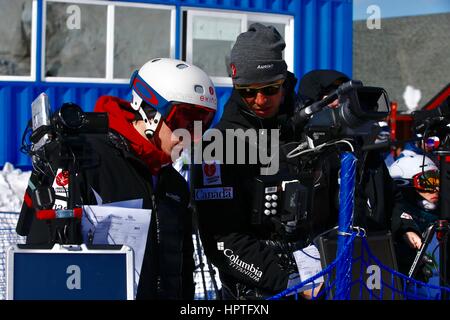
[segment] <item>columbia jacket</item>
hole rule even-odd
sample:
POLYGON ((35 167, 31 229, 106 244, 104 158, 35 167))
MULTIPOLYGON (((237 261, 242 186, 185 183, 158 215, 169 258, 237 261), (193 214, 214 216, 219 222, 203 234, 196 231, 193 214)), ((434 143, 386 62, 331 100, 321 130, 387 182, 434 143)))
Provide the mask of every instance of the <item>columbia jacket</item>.
MULTIPOLYGON (((259 142, 245 141, 247 153, 244 164, 237 164, 237 158, 242 155, 242 150, 234 151, 234 164, 225 164, 218 161, 193 166, 193 193, 198 215, 200 235, 204 246, 206 255, 219 270, 221 280, 223 285, 236 293, 236 286, 243 285, 249 288, 255 288, 266 294, 276 293, 287 288, 289 274, 296 271, 290 262, 283 259, 290 251, 282 245, 281 237, 277 233, 277 226, 271 223, 259 225, 251 224, 252 202, 254 195, 254 186, 255 178, 260 175, 260 170, 263 164, 259 161, 253 163, 249 161, 249 150, 257 151, 263 147, 259 142)), ((234 90, 232 95, 225 106, 224 113, 216 128, 222 132, 224 137, 227 129, 241 130, 280 129, 280 123, 279 118, 261 119, 255 116, 248 108, 238 93, 234 90)), ((280 108, 282 115, 289 114, 293 109, 294 87, 296 80, 291 73, 285 83, 286 97, 280 108)), ((226 160, 226 154, 231 150, 224 150, 223 159, 226 160)), ((233 142, 236 147, 240 138, 235 138, 233 142)), ((277 155, 278 150, 273 150, 273 154, 277 155)), ((269 131, 264 134, 271 135, 269 131)))

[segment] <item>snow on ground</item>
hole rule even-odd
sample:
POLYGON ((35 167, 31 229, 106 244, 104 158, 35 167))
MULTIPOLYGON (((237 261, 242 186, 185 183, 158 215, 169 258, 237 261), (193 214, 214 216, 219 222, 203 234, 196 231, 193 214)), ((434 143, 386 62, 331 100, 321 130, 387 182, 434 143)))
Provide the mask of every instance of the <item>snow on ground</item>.
POLYGON ((19 169, 15 169, 12 164, 7 162, 0 173, 0 212, 19 212, 22 204, 23 198, 31 172, 32 171, 21 172, 23 171, 19 169))
POLYGON ((9 163, 6 163, 0 173, 0 300, 6 299, 6 251, 8 247, 14 244, 25 242, 25 238, 20 236, 15 232, 18 216, 23 200, 23 196, 25 192, 31 172, 32 171, 23 172, 19 169, 15 169, 13 165, 9 163))

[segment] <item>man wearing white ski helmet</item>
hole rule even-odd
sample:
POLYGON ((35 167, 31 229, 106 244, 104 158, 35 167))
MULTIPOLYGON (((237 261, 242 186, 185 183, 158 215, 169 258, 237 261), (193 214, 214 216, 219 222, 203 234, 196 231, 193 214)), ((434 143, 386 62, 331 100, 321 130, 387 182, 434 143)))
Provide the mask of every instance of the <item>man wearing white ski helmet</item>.
MULTIPOLYGON (((166 137, 168 130, 173 131, 180 128, 188 129, 192 136, 194 121, 201 121, 203 130, 208 128, 214 116, 217 106, 217 100, 214 87, 211 80, 206 73, 197 67, 183 61, 166 58, 157 58, 149 61, 133 73, 130 82, 132 89, 132 98, 131 107, 138 112, 143 122, 137 125, 138 130, 146 135, 149 139, 153 138, 159 127, 162 132, 162 136, 166 137), (150 118, 148 114, 155 114, 150 118)), ((163 152, 168 150, 167 141, 160 141, 163 152)), ((169 144, 169 148, 174 146, 169 144)))
MULTIPOLYGON (((126 146, 120 152, 126 154, 125 161, 140 168, 138 172, 134 172, 127 181, 128 185, 112 185, 111 188, 125 188, 124 193, 145 183, 152 185, 150 194, 141 194, 144 199, 154 197, 155 208, 152 204, 152 218, 137 296, 138 299, 193 299, 194 295, 193 273, 194 269, 192 235, 192 217, 188 207, 190 195, 186 180, 170 165, 173 148, 180 143, 187 143, 179 138, 174 131, 181 128, 188 130, 192 138, 195 121, 200 121, 204 130, 208 129, 215 114, 217 102, 214 86, 206 73, 197 67, 183 61, 166 58, 156 58, 147 62, 131 76, 132 102, 113 97, 101 97, 95 106, 95 111, 108 112, 110 131, 117 134, 115 141, 119 141, 126 146), (142 162, 154 178, 150 179, 142 173, 142 162)), ((119 172, 111 176, 128 175, 128 172, 119 172)))
MULTIPOLYGON (((139 199, 141 209, 151 209, 151 218, 146 240, 142 264, 135 268, 140 271, 135 278, 137 286, 136 299, 176 299, 193 300, 195 288, 193 277, 194 268, 192 234, 192 215, 189 207, 190 194, 186 180, 170 165, 172 148, 179 142, 172 138, 172 131, 179 128, 192 129, 194 121, 201 121, 204 129, 208 127, 215 113, 217 101, 213 85, 206 73, 194 66, 179 60, 161 58, 149 61, 131 77, 132 102, 113 96, 102 96, 97 100, 94 112, 107 112, 109 129, 107 134, 78 134, 86 154, 71 185, 70 191, 77 206, 104 204, 139 199)), ((66 244, 97 243, 95 232, 92 237, 84 238, 81 233, 81 219, 45 221, 36 218, 36 206, 33 202, 33 190, 38 186, 50 186, 58 180, 54 173, 61 167, 60 160, 48 163, 48 172, 33 169, 16 229, 18 234, 25 236, 28 244, 49 244, 58 242, 66 244), (72 234, 70 239, 66 234, 66 230, 72 234)))

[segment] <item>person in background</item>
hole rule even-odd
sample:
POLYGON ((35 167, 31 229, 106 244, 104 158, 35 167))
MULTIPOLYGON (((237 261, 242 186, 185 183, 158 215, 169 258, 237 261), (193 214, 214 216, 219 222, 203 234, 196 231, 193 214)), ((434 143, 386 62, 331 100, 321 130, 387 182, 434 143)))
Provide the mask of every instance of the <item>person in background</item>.
MULTIPOLYGON (((407 274, 412 264, 417 252, 422 246, 426 229, 440 217, 437 208, 439 197, 439 170, 435 163, 427 156, 416 154, 410 151, 404 151, 404 155, 395 161, 389 169, 391 175, 399 184, 405 200, 406 210, 399 215, 393 216, 392 223, 392 229, 396 245, 399 268, 402 273, 407 274)), ((423 262, 416 278, 426 282, 431 275, 430 265, 423 262)))

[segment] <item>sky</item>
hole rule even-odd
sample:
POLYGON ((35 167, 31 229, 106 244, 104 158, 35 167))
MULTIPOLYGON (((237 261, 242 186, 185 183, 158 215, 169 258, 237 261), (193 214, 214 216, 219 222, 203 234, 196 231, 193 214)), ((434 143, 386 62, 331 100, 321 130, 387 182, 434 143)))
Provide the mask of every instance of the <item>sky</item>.
POLYGON ((353 20, 365 20, 371 15, 367 12, 367 8, 372 5, 377 5, 380 10, 381 18, 388 18, 404 16, 409 16, 427 14, 432 14, 450 12, 450 0, 353 0, 353 20))

